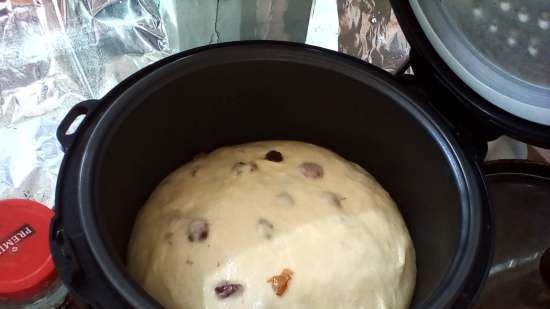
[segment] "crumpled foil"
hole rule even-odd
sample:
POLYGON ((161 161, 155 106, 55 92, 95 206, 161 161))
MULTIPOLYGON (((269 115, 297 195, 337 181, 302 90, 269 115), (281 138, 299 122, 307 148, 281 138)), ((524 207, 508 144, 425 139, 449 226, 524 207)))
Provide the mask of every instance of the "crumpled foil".
POLYGON ((30 198, 53 207, 56 180, 63 153, 55 136, 57 126, 70 107, 79 102, 91 98, 99 98, 120 81, 143 66, 170 54, 165 33, 156 2, 152 0, 82 0, 74 1, 52 0, 0 0, 0 198, 30 198))
POLYGON ((410 46, 404 35, 391 6, 389 0, 318 0, 313 3, 306 43, 323 47, 353 56, 375 65, 393 74, 405 71, 408 65, 410 50, 410 46))
POLYGON ((339 0, 338 3, 339 25, 338 50, 343 53, 355 56, 367 62, 375 64, 387 71, 394 73, 398 72, 407 63, 409 58, 410 46, 401 29, 389 1, 365 0, 339 0))
POLYGON ((259 39, 283 40, 308 43, 347 53, 379 66, 390 72, 396 72, 407 62, 410 49, 393 14, 388 0, 114 0, 0 0, 0 198, 27 198, 36 200, 52 207, 57 176, 63 153, 55 135, 58 124, 71 106, 83 100, 101 97, 115 85, 132 73, 149 64, 175 52, 213 43, 238 40, 259 39))

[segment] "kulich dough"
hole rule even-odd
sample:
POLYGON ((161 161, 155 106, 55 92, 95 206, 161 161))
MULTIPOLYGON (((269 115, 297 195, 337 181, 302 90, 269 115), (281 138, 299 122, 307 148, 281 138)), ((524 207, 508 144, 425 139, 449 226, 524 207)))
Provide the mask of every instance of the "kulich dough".
POLYGON ((414 248, 405 224, 395 204, 385 190, 364 169, 326 149, 306 143, 286 141, 265 141, 218 149, 207 155, 200 156, 173 172, 157 186, 136 219, 128 250, 128 268, 133 277, 156 299, 168 309, 383 309, 400 309, 409 307, 415 285, 416 269, 414 248))

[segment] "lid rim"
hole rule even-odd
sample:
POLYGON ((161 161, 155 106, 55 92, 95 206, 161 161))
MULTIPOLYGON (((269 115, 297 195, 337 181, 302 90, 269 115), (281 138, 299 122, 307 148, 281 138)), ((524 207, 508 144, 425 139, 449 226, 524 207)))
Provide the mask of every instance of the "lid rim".
POLYGON ((511 175, 515 174, 520 175, 525 175, 545 178, 550 180, 550 164, 548 163, 529 160, 511 159, 502 159, 498 160, 494 160, 485 162, 483 166, 483 174, 486 176, 511 175))
MULTIPOLYGON (((509 74, 505 76, 499 73, 502 69, 497 69, 482 61, 483 55, 477 56, 460 40, 453 40, 438 33, 432 23, 441 26, 449 21, 435 14, 429 15, 436 20, 430 20, 425 8, 421 6, 418 1, 410 0, 411 8, 422 30, 440 57, 462 81, 489 102, 523 119, 544 125, 550 125, 550 109, 542 107, 550 98, 543 87, 529 83, 509 74), (534 101, 535 105, 525 103, 527 95, 530 101, 534 101), (499 84, 500 89, 494 87, 499 84)), ((426 2, 435 8, 436 3, 426 2)), ((432 13, 435 10, 427 10, 432 13)))
POLYGON ((411 45, 411 57, 416 76, 425 75, 425 80, 421 84, 433 86, 434 82, 458 100, 459 105, 475 115, 477 119, 486 124, 500 134, 504 134, 530 144, 550 149, 550 127, 520 118, 508 112, 489 102, 464 83, 439 56, 425 35, 416 18, 408 1, 396 0, 390 0, 396 16, 407 39, 411 45), (416 60, 419 66, 414 66, 416 60))

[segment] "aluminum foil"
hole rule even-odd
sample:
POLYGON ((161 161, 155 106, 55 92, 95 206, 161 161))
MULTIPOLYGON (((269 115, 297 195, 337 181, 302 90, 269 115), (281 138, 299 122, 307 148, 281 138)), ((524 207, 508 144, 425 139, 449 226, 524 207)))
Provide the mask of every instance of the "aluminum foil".
POLYGON ((391 73, 396 73, 407 66, 409 58, 410 46, 406 39, 394 13, 389 0, 339 0, 335 1, 325 0, 316 0, 313 5, 306 43, 323 47, 341 52, 361 59, 377 66, 391 73))
POLYGON ((406 63, 410 49, 395 19, 388 0, 133 0, 0 0, 0 198, 30 198, 53 207, 56 180, 63 153, 55 137, 55 131, 61 119, 74 104, 90 98, 100 98, 115 85, 130 74, 155 61, 175 52, 213 43, 238 40, 259 39, 283 40, 308 43, 347 53, 379 66, 393 73, 406 63))
POLYGON ((336 2, 338 6, 339 24, 338 51, 355 56, 365 61, 375 64, 387 71, 394 73, 399 71, 407 63, 409 58, 410 46, 405 37, 399 25, 396 17, 389 1, 365 0, 340 0, 336 2))
POLYGON ((406 65, 409 57, 410 47, 399 25, 388 0, 229 0, 218 1, 212 0, 189 0, 185 1, 167 0, 162 2, 161 9, 168 35, 170 46, 176 50, 183 50, 212 43, 242 40, 277 40, 302 42, 323 47, 351 55, 376 65, 392 73, 396 72, 406 65))
POLYGON ((157 3, 153 0, 83 0, 73 1, 53 0, 0 0, 0 198, 31 198, 52 207, 57 174, 63 153, 55 137, 55 131, 60 121, 70 107, 85 99, 101 97, 117 83, 139 68, 170 54, 165 31, 160 16, 157 3))

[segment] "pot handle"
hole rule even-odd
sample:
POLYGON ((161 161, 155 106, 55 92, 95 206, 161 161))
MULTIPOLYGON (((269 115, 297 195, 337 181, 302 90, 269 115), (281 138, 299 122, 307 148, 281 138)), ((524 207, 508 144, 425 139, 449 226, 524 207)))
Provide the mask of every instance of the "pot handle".
POLYGON ((84 121, 85 119, 99 104, 98 100, 87 100, 77 104, 71 108, 67 114, 63 119, 57 129, 56 135, 58 140, 62 146, 63 151, 66 152, 70 147, 72 143, 78 134, 78 129, 84 121), (73 129, 75 122, 80 116, 84 116, 78 126, 73 129))

